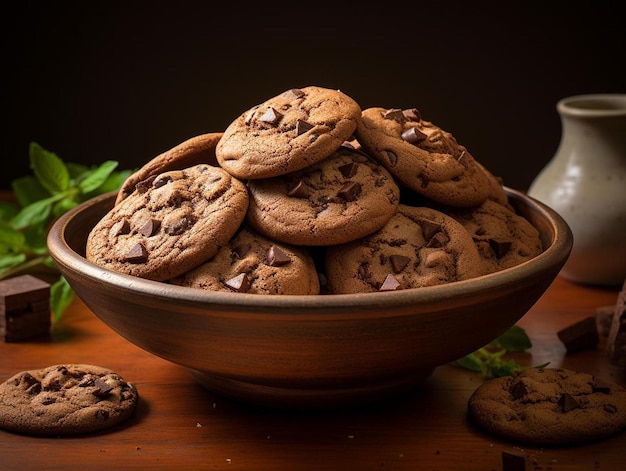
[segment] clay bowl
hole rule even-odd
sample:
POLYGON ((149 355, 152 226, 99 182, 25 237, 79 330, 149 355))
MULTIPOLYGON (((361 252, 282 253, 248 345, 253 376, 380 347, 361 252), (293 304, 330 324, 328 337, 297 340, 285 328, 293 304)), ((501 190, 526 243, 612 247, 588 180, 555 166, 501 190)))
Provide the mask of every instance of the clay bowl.
POLYGON ((256 405, 297 408, 330 408, 361 404, 419 387, 435 369, 483 346, 516 323, 540 297, 553 281, 568 258, 572 244, 572 234, 564 220, 550 208, 517 191, 505 189, 515 207, 537 227, 541 234, 545 249, 539 256, 516 267, 470 280, 414 290, 343 295, 293 296, 274 296, 206 291, 142 279, 107 270, 90 263, 84 258, 86 239, 91 228, 114 204, 114 194, 94 198, 66 213, 51 228, 48 238, 49 250, 58 267, 78 296, 102 321, 126 339, 147 351, 190 370, 197 381, 217 394, 256 405))

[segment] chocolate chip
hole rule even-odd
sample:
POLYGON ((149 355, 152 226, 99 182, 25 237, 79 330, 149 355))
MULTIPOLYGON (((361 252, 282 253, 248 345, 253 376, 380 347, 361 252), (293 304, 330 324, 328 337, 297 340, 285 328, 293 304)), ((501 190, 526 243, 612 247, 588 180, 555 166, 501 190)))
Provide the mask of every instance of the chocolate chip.
POLYGON ((314 127, 313 125, 303 120, 298 119, 296 125, 296 132, 298 136, 303 134, 305 133, 314 127))
POLYGON ((500 239, 489 239, 488 241, 491 248, 494 253, 498 259, 504 257, 509 251, 512 245, 511 241, 500 239))
POLYGON ((95 413, 95 417, 99 420, 105 421, 109 419, 109 412, 106 410, 97 410, 95 413))
POLYGON ((338 169, 345 178, 350 178, 357 174, 358 166, 359 164, 355 162, 350 162, 350 163, 340 166, 338 169))
POLYGON ((394 254, 389 257, 392 266, 395 273, 398 273, 402 271, 410 261, 410 258, 402 255, 394 254))
POLYGON ((250 289, 250 283, 249 279, 245 273, 242 273, 237 276, 226 281, 224 283, 227 287, 236 292, 245 293, 250 289))
POLYGON ((412 127, 401 134, 402 139, 412 144, 415 144, 425 140, 427 137, 427 135, 423 133, 416 128, 412 127))
POLYGON ((300 89, 295 88, 288 90, 283 93, 282 96, 288 99, 294 99, 301 98, 305 96, 305 93, 300 89))
POLYGON ((272 245, 269 249, 266 256, 269 266, 282 266, 287 264, 291 262, 290 257, 282 250, 278 246, 272 245))
POLYGON ((617 411, 617 407, 614 405, 610 404, 606 404, 604 405, 603 406, 603 410, 608 413, 616 413, 617 411))
POLYGON ((232 249, 232 252, 237 258, 242 259, 247 255, 251 248, 251 244, 242 244, 237 246, 232 249))
POLYGON ((389 109, 383 113, 383 118, 388 119, 394 120, 403 125, 406 120, 406 119, 401 109, 389 109))
POLYGON ((144 236, 147 237, 153 236, 158 230, 160 226, 160 221, 159 221, 155 219, 149 219, 144 223, 139 232, 144 236))
POLYGON ((112 235, 116 236, 129 234, 130 232, 130 224, 128 220, 126 219, 122 219, 124 220, 119 221, 112 226, 111 231, 112 235))
POLYGON ((348 181, 340 188, 337 195, 346 201, 350 202, 355 201, 360 194, 362 189, 361 184, 357 182, 348 181))
POLYGON ((155 188, 160 188, 173 181, 173 179, 171 175, 158 175, 153 181, 152 186, 155 188))
POLYGON ((386 154, 388 162, 391 167, 395 167, 397 163, 397 155, 393 152, 390 150, 384 150, 383 152, 386 154))
POLYGON ((509 390, 514 399, 519 399, 526 395, 528 392, 528 390, 525 384, 521 381, 517 381, 511 386, 510 390, 509 390))
POLYGON ((429 248, 440 248, 444 246, 446 242, 446 237, 444 233, 442 232, 438 232, 429 239, 426 245, 429 248))
POLYGON ((404 116, 408 121, 419 122, 421 121, 421 114, 417 108, 409 108, 411 109, 406 109, 402 111, 402 112, 404 116))
POLYGON ((137 183, 135 186, 136 191, 141 194, 146 193, 153 185, 153 183, 157 175, 153 175, 137 183))
POLYGON ((47 397, 42 400, 42 405, 50 405, 56 403, 56 398, 52 397, 47 397))
POLYGON ((441 231, 441 225, 434 221, 426 219, 419 219, 419 224, 421 228, 425 239, 429 240, 437 233, 441 231))
POLYGON ((309 194, 309 193, 303 181, 304 180, 299 180, 292 188, 288 189, 288 196, 289 196, 297 198, 308 198, 309 194))
POLYGON ((566 413, 570 411, 581 407, 579 403, 571 394, 567 393, 562 393, 558 401, 558 405, 560 406, 562 412, 566 413))
POLYGON ((129 250, 125 257, 125 261, 131 263, 143 263, 147 261, 148 257, 148 252, 142 244, 137 244, 129 250))
POLYGON ((273 108, 272 107, 268 107, 264 114, 260 116, 259 120, 263 122, 275 125, 279 122, 282 117, 282 114, 277 111, 273 108))
POLYGON ((96 388, 92 393, 96 396, 102 398, 102 397, 106 397, 114 388, 108 384, 104 381, 98 378, 94 382, 94 386, 96 386, 96 388))
POLYGON ((609 394, 611 389, 609 384, 606 383, 602 380, 596 377, 593 378, 592 386, 592 390, 594 393, 596 392, 600 393, 609 394))
POLYGON ((393 291, 397 290, 400 286, 400 284, 396 278, 391 274, 388 274, 379 289, 379 291, 393 291))
POLYGON ((40 393, 42 389, 42 387, 41 383, 35 383, 26 389, 26 392, 30 395, 35 395, 40 393))
POLYGON ((182 234, 189 227, 190 223, 189 219, 185 216, 175 219, 170 219, 164 227, 164 232, 168 235, 173 236, 182 234))

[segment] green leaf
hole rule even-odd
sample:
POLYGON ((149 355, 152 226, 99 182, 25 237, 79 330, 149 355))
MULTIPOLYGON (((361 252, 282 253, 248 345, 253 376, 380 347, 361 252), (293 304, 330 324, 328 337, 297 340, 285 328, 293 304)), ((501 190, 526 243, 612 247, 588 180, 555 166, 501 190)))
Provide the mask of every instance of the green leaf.
POLYGON ((41 224, 47 220, 51 213, 52 205, 57 201, 63 198, 64 194, 58 194, 48 198, 34 202, 22 209, 11 221, 11 226, 16 229, 23 229, 30 225, 41 224))
POLYGON ((88 172, 88 176, 79 183, 79 187, 82 193, 89 193, 94 191, 104 183, 118 165, 118 162, 112 161, 106 161, 98 167, 88 172))
POLYGON ((10 268, 16 267, 20 264, 25 262, 27 256, 23 254, 4 254, 0 256, 0 273, 10 268))
POLYGON ((37 179, 45 189, 49 191, 53 195, 67 190, 70 182, 70 178, 68 170, 65 164, 57 155, 42 148, 39 144, 32 142, 29 148, 30 159, 31 167, 37 179))
POLYGON ((457 360, 456 363, 460 366, 465 368, 471 371, 479 372, 483 372, 484 368, 484 363, 476 353, 471 353, 457 360))
POLYGON ((0 222, 8 222, 19 212, 20 208, 16 204, 6 201, 0 201, 0 222))
POLYGON ((525 331, 519 326, 515 325, 508 330, 502 335, 496 339, 495 339, 493 343, 509 352, 520 352, 529 349, 532 345, 530 340, 525 331))
POLYGON ((48 192, 34 176, 30 175, 12 181, 12 189, 21 207, 24 207, 39 200, 46 198, 50 196, 50 192, 48 192))
POLYGON ((22 232, 19 231, 7 226, 0 226, 0 246, 6 251, 11 250, 20 250, 24 246, 25 242, 25 238, 22 232))
POLYGON ((72 302, 75 297, 75 295, 69 284, 64 277, 60 277, 51 287, 50 306, 53 313, 54 322, 58 322, 67 308, 72 302))

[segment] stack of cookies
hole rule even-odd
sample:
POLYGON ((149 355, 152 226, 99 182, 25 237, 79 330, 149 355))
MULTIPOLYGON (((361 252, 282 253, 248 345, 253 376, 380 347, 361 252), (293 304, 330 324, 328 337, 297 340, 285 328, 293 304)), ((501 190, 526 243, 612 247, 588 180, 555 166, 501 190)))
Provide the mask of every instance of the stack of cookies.
POLYGON ((273 295, 335 294, 386 291, 424 287, 476 277, 514 266, 536 256, 543 250, 538 231, 511 206, 501 182, 482 165, 450 133, 423 119, 418 109, 361 108, 356 101, 339 90, 311 86, 287 90, 242 113, 224 131, 195 136, 151 160, 127 179, 118 194, 115 205, 92 230, 87 241, 87 259, 96 264, 129 275, 202 289, 273 295))

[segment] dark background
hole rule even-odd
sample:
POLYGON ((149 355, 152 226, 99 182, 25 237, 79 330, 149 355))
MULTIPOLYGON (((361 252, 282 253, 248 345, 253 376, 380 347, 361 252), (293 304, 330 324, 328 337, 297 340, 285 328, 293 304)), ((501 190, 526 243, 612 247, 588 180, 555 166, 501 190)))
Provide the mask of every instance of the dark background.
POLYGON ((562 97, 585 93, 626 92, 624 70, 626 33, 616 2, 584 2, 581 9, 572 2, 367 2, 267 2, 179 2, 21 2, 3 15, 1 33, 3 70, 0 74, 3 118, 1 146, 2 166, 0 188, 9 188, 11 180, 29 173, 28 144, 34 140, 66 161, 97 164, 110 159, 120 161, 120 168, 134 168, 188 138, 201 133, 221 131, 240 113, 288 88, 312 85, 341 89, 363 107, 420 107, 423 117, 449 131, 480 161, 510 187, 524 190, 557 149, 561 130, 555 104, 562 97))

